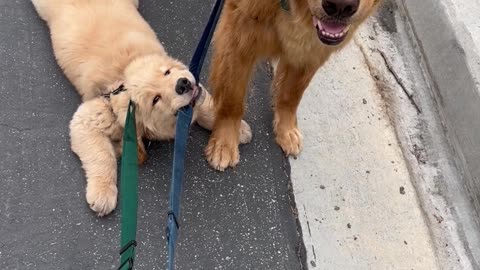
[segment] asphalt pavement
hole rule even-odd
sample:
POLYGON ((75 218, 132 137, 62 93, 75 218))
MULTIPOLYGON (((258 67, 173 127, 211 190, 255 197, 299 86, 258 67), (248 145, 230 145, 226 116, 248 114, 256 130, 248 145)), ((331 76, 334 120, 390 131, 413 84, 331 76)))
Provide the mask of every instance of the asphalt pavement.
MULTIPOLYGON (((0 58, 3 64, 0 68, 0 200, 0 269, 117 269, 119 259, 119 209, 106 218, 97 218, 87 205, 85 199, 85 179, 79 160, 69 148, 68 124, 81 99, 58 67, 53 55, 47 26, 37 15, 29 0, 1 0, 0 5, 0 58)), ((235 169, 221 174, 209 168, 203 156, 203 149, 207 143, 209 132, 195 126, 192 130, 187 151, 185 183, 177 258, 177 269, 302 269, 305 259, 302 239, 295 216, 296 209, 291 189, 289 162, 274 142, 271 125, 272 121, 269 92, 270 75, 266 65, 261 64, 251 87, 246 118, 255 133, 252 143, 241 147, 241 164, 235 169)), ((139 181, 138 241, 136 269, 165 269, 166 251, 165 226, 173 144, 169 142, 153 143, 149 150, 150 159, 140 168, 139 181)), ((170 54, 188 64, 214 1, 183 0, 171 1, 141 1, 140 11, 155 30, 170 54)))

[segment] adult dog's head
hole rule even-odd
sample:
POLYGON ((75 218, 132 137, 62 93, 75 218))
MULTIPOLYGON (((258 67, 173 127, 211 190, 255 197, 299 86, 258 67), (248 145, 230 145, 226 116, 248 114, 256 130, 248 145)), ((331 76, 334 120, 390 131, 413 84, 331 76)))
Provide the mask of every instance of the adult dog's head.
POLYGON ((168 139, 172 137, 174 133, 174 126, 176 118, 176 114, 179 109, 189 104, 193 104, 198 105, 204 101, 205 94, 201 87, 197 86, 195 79, 186 66, 182 63, 165 55, 149 55, 135 60, 126 67, 124 74, 124 86, 127 90, 125 92, 124 98, 129 98, 136 104, 137 110, 137 124, 141 125, 146 136, 151 139, 168 139))
POLYGON ((369 16, 375 9, 382 0, 307 0, 313 19, 313 26, 316 28, 319 39, 324 43, 328 45, 338 45, 342 43, 348 35, 349 31, 351 27, 355 28, 369 16))

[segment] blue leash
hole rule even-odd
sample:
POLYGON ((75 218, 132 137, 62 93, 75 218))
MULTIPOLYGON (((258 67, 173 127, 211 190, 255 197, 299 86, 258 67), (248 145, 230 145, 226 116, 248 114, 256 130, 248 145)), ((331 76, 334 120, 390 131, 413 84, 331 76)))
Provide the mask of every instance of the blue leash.
MULTIPOLYGON (((137 212, 138 203, 137 184, 138 179, 136 130, 135 123, 135 105, 130 102, 126 120, 126 125, 124 131, 124 143, 121 163, 121 209, 122 213, 121 220, 121 238, 120 263, 119 270, 131 270, 134 266, 136 242, 137 212)), ((175 250, 179 226, 178 220, 180 213, 180 202, 183 185, 184 163, 190 124, 191 124, 193 113, 192 105, 188 105, 180 109, 177 116, 172 177, 171 181, 167 231, 168 251, 168 257, 167 270, 174 270, 175 250)), ((195 52, 190 65, 190 71, 194 76, 198 85, 199 80, 199 76, 216 26, 224 4, 224 0, 217 0, 207 25, 195 52)))
MULTIPOLYGON (((168 245, 168 260, 167 269, 172 270, 176 267, 174 266, 175 258, 175 248, 179 229, 180 203, 183 186, 184 163, 190 124, 192 120, 193 108, 189 105, 179 110, 177 117, 175 141, 174 146, 174 154, 173 167, 170 191, 170 199, 168 215, 168 224, 166 229, 168 245)), ((203 63, 209 47, 210 43, 224 4, 224 0, 217 0, 211 14, 200 41, 193 56, 189 67, 190 71, 194 76, 198 84, 203 63)))

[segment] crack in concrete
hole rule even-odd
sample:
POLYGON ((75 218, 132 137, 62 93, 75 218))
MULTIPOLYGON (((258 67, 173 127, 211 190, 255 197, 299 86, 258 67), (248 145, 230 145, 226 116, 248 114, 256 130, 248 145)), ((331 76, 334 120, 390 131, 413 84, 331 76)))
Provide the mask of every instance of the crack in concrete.
POLYGON ((403 81, 394 69, 392 65, 388 59, 385 53, 379 49, 375 50, 380 54, 384 61, 385 65, 390 73, 391 73, 397 83, 402 89, 403 91, 409 99, 417 111, 418 115, 419 114, 423 113, 420 107, 417 103, 414 98, 414 93, 406 87, 403 81))

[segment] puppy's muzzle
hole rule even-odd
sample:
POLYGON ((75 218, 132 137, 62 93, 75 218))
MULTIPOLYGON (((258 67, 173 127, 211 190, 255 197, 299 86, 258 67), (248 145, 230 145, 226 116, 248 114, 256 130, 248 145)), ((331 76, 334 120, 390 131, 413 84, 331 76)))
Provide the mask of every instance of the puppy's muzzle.
POLYGON ((193 90, 193 86, 191 82, 186 78, 180 78, 177 82, 175 90, 177 94, 182 95, 189 92, 189 91, 193 90))

